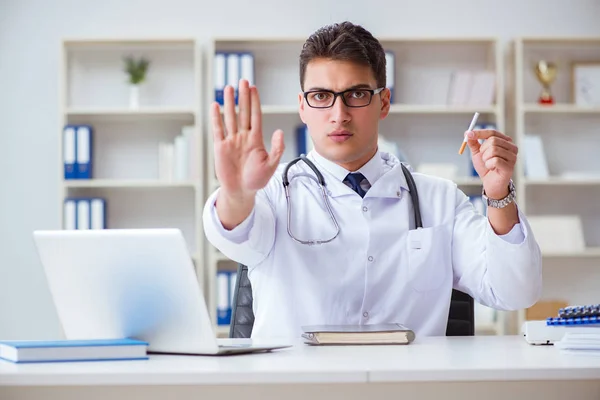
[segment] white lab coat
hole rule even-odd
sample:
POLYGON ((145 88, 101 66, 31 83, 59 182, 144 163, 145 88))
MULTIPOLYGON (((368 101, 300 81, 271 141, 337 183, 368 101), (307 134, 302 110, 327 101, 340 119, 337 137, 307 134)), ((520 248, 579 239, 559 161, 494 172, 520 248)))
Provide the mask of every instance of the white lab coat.
MULTIPOLYGON (((345 171, 312 151, 308 156, 324 175, 333 212, 340 227, 339 236, 330 243, 314 246, 297 243, 287 233, 287 205, 281 178, 284 165, 279 168, 265 188, 257 193, 255 209, 242 224, 230 231, 224 229, 218 219, 214 205, 218 190, 210 196, 204 207, 203 220, 207 239, 226 256, 248 266, 253 293, 255 321, 252 337, 271 338, 277 337, 294 338, 300 336, 302 325, 400 323, 414 330, 417 335, 445 335, 452 287, 468 293, 478 302, 498 309, 511 310, 529 307, 539 299, 542 287, 540 251, 524 215, 519 211, 520 223, 505 237, 496 236, 486 217, 478 214, 464 193, 452 181, 413 172, 420 199, 423 229, 415 230, 412 206, 407 184, 398 160, 388 153, 378 153, 369 163, 370 173, 376 180, 363 199, 342 182, 345 171)), ((335 231, 319 189, 313 180, 302 177, 290 181, 292 206, 291 226, 295 236, 304 239, 330 238, 335 231)), ((290 178, 301 171, 312 174, 308 166, 299 161, 289 171, 290 178)))

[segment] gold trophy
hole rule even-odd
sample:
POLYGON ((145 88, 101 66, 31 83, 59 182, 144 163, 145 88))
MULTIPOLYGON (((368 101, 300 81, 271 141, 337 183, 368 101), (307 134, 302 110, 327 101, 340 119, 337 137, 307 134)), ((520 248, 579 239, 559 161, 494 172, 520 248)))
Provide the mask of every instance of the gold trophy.
POLYGON ((557 73, 557 67, 555 63, 543 60, 540 60, 535 66, 535 72, 538 79, 543 87, 542 91, 538 100, 539 104, 548 105, 554 104, 554 99, 550 91, 550 84, 555 80, 557 73))

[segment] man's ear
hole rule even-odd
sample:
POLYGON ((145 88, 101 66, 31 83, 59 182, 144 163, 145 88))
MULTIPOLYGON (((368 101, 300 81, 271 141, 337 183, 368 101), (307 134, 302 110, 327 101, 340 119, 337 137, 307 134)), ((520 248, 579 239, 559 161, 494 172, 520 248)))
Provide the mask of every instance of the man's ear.
POLYGON ((391 104, 391 92, 389 88, 386 88, 380 92, 381 103, 380 118, 381 119, 382 119, 386 118, 389 113, 391 104))
POLYGON ((298 95, 299 111, 299 115, 302 121, 302 122, 306 124, 304 117, 305 105, 303 94, 301 91, 298 95))

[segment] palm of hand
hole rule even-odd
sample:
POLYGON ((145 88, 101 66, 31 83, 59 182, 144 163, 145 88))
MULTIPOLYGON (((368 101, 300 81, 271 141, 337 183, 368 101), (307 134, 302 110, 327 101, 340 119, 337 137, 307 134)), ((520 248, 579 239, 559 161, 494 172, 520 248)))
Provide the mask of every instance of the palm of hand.
POLYGON ((249 132, 239 133, 232 140, 225 140, 215 144, 216 161, 216 170, 217 178, 222 186, 232 191, 236 191, 240 190, 252 192, 257 191, 266 185, 272 174, 270 173, 269 154, 266 150, 263 143, 256 143, 255 138, 247 138, 250 136, 259 137, 249 132))
POLYGON ((272 147, 270 153, 265 149, 262 132, 262 125, 259 96, 256 87, 249 87, 248 80, 241 80, 239 86, 239 116, 236 117, 233 87, 229 86, 225 88, 224 98, 225 102, 224 106, 225 128, 221 117, 219 105, 213 102, 212 115, 215 159, 215 173, 222 188, 232 193, 243 195, 252 195, 265 186, 271 178, 277 167, 284 150, 283 135, 282 130, 276 130, 272 138, 272 147))

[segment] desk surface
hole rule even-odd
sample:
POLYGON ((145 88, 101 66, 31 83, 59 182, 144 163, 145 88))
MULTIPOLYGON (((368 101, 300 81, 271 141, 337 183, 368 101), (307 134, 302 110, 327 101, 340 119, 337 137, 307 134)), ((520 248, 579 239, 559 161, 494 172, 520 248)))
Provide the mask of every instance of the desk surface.
POLYGON ((449 337, 421 338, 407 346, 349 346, 319 347, 296 343, 294 347, 269 353, 227 356, 185 356, 153 355, 146 361, 51 363, 17 365, 7 362, 0 362, 0 385, 176 385, 268 383, 294 383, 383 382, 506 381, 600 379, 600 357, 562 354, 552 346, 534 346, 527 344, 521 336, 477 336, 473 337, 449 337))

